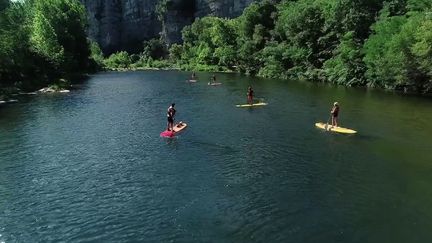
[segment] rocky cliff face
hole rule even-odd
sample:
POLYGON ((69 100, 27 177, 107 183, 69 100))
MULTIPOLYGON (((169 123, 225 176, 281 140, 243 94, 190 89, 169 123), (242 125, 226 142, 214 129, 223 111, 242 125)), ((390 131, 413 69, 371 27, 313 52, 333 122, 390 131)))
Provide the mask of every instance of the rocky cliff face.
POLYGON ((89 36, 98 42, 105 53, 110 53, 119 50, 124 50, 133 51, 141 47, 143 40, 150 39, 156 37, 161 30, 161 24, 157 19, 155 11, 158 0, 81 0, 87 9, 89 21, 89 36))
POLYGON ((89 36, 98 42, 105 53, 110 53, 120 50, 137 51, 141 49, 143 41, 159 37, 160 35, 164 36, 168 43, 176 43, 181 42, 181 31, 183 27, 192 23, 195 18, 210 15, 230 18, 239 16, 246 7, 255 0, 168 0, 167 9, 162 17, 163 21, 159 21, 156 11, 157 6, 160 0, 81 0, 87 10, 89 18, 89 36))
POLYGON ((196 17, 202 17, 207 15, 211 15, 221 17, 236 17, 242 14, 243 10, 254 1, 252 0, 195 0, 197 6, 196 13, 196 17))

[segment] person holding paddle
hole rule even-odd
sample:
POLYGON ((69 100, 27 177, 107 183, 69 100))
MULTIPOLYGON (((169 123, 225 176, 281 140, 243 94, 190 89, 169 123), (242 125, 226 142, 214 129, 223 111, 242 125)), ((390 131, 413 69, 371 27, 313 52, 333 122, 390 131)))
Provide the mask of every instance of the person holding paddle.
POLYGON ((253 104, 253 94, 254 92, 251 86, 248 87, 247 96, 247 103, 251 105, 253 104))
POLYGON ((173 131, 174 122, 174 118, 176 111, 174 108, 175 104, 176 103, 172 103, 172 105, 168 108, 167 113, 167 121, 168 119, 167 130, 169 131, 173 131))
POLYGON ((331 115, 332 127, 338 127, 338 117, 340 109, 338 102, 334 102, 334 103, 333 107, 331 111, 331 115))

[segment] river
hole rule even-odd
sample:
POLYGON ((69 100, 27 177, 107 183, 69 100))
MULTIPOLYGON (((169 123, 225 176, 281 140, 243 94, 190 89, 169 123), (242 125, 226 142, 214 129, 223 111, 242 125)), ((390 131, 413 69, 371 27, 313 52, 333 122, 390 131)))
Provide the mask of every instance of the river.
POLYGON ((252 78, 234 74, 216 74, 221 86, 207 86, 212 74, 198 73, 201 82, 190 84, 185 82, 190 73, 172 71, 150 71, 146 72, 103 73, 92 76, 69 93, 19 97, 20 103, 0 107, 0 242, 288 242, 432 242, 432 99, 301 82, 252 78), (340 125, 359 131, 356 135, 330 134, 314 128, 314 122, 326 121, 333 101, 341 103, 340 125), (166 127, 166 110, 172 101, 176 103, 177 119, 188 123, 189 127, 175 139, 160 138, 159 133, 166 127), (264 100, 269 106, 251 109, 241 109, 234 106, 246 102, 246 89, 249 84, 253 85, 256 97, 264 100))

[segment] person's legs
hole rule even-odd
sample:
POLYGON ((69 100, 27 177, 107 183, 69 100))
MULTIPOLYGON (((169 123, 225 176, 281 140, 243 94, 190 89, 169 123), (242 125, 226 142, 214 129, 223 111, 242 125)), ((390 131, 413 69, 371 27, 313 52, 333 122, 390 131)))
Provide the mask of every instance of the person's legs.
POLYGON ((169 131, 173 131, 173 119, 169 117, 168 116, 168 121, 167 130, 169 131))

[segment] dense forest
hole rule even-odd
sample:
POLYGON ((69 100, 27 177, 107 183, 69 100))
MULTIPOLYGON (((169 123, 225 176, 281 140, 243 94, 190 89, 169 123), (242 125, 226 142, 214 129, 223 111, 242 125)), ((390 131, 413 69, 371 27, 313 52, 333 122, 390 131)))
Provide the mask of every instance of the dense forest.
MULTIPOLYGON (((420 93, 432 93, 432 0, 306 0, 258 1, 248 7, 239 18, 228 19, 209 16, 195 20, 193 24, 182 29, 183 43, 166 46, 163 37, 144 42, 140 53, 119 52, 105 58, 97 44, 89 42, 86 35, 86 10, 77 0, 30 0, 15 2, 0 0, 0 88, 13 86, 25 89, 41 86, 58 79, 100 67, 111 69, 128 68, 180 68, 185 70, 218 71, 232 71, 269 78, 298 79, 352 86, 366 86, 420 93)), ((161 0, 157 12, 162 15, 170 0, 161 0)))
POLYGON ((86 12, 84 8, 77 0, 36 0, 18 1, 0 0, 0 87, 3 91, 7 88, 14 87, 31 90, 45 85, 54 83, 61 79, 80 73, 94 66, 90 57, 90 47, 86 34, 86 12))
POLYGON ((237 71, 248 74, 272 78, 299 79, 353 86, 365 86, 399 90, 407 92, 432 93, 432 0, 306 0, 286 1, 263 1, 250 5, 239 18, 225 19, 210 16, 198 19, 190 26, 185 27, 182 32, 184 44, 165 47, 162 39, 144 42, 143 53, 131 55, 124 52, 116 53, 104 61, 105 65, 112 68, 167 67, 178 67, 188 70, 221 71, 237 71))

